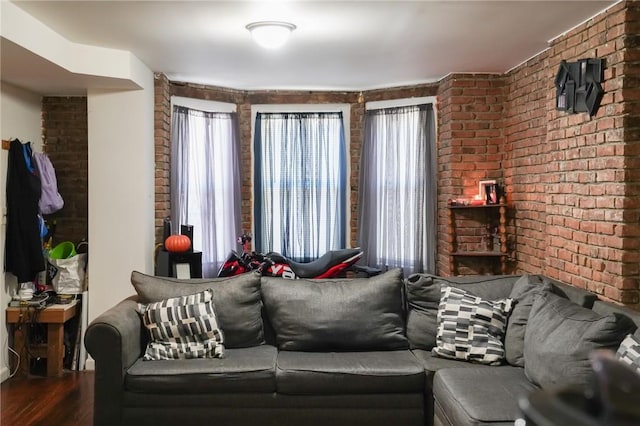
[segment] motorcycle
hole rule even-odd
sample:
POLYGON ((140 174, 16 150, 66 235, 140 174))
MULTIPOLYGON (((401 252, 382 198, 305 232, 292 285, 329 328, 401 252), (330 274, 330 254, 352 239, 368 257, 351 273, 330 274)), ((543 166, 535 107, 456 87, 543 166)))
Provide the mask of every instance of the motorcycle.
POLYGON ((263 266, 262 273, 266 276, 273 276, 291 279, 302 278, 332 278, 341 276, 343 272, 351 268, 355 268, 355 263, 362 257, 363 253, 358 247, 353 249, 346 249, 329 251, 316 260, 306 263, 299 263, 285 257, 278 253, 269 253, 264 256, 265 260, 263 266))
POLYGON ((278 253, 272 252, 263 254, 250 251, 251 234, 243 234, 237 241, 243 248, 242 254, 232 251, 218 271, 218 277, 225 277, 237 275, 254 270, 258 270, 265 276, 280 277, 289 279, 304 278, 333 278, 342 276, 347 271, 353 271, 359 276, 370 276, 380 274, 380 270, 373 268, 356 265, 364 253, 359 248, 335 250, 329 251, 316 260, 305 263, 296 262, 278 253))

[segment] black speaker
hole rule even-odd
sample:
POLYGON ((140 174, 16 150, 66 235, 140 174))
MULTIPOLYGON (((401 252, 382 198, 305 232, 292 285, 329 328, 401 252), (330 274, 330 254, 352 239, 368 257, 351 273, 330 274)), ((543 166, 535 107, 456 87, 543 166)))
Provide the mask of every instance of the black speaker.
POLYGON ((163 246, 166 250, 166 247, 164 247, 164 243, 166 240, 171 234, 172 230, 170 217, 166 217, 163 221, 163 241, 162 239, 163 246))
POLYGON ((196 252, 171 253, 164 250, 160 250, 157 257, 156 274, 158 276, 173 277, 178 277, 179 268, 188 265, 189 273, 189 278, 202 278, 202 252, 196 252))
POLYGON ((181 225, 181 235, 184 235, 188 237, 191 242, 190 246, 189 251, 193 251, 193 226, 191 225, 181 225))

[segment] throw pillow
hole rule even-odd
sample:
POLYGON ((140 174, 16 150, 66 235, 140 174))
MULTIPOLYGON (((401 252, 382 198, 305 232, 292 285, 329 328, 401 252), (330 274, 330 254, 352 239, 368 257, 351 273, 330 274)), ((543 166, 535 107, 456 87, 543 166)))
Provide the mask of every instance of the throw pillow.
POLYGON ((627 364, 633 368, 636 372, 640 373, 640 339, 634 335, 630 334, 631 335, 627 335, 620 345, 616 353, 616 357, 623 362, 627 364))
POLYGON ((138 304, 138 310, 142 316, 143 322, 150 335, 150 341, 147 346, 143 360, 160 360, 222 357, 224 353, 223 336, 218 326, 214 308, 212 290, 207 290, 202 292, 187 296, 182 296, 148 304, 138 304))
POLYGON ((635 330, 636 326, 628 317, 618 314, 602 315, 546 290, 540 293, 533 303, 525 332, 524 353, 524 367, 527 378, 533 383, 542 387, 557 385, 586 385, 591 375, 589 355, 594 349, 617 349, 624 337, 635 330))
POLYGON ((540 291, 546 290, 550 291, 551 285, 542 286, 543 281, 541 277, 536 275, 523 275, 514 285, 509 298, 513 299, 516 303, 509 317, 504 341, 505 351, 505 359, 510 365, 524 367, 524 340, 526 328, 532 305, 540 291))
POLYGON ((492 365, 499 365, 504 357, 504 349, 502 341, 506 326, 508 315, 512 308, 513 299, 505 299, 494 301, 489 301, 473 295, 463 290, 448 286, 441 286, 441 299, 438 311, 438 328, 436 338, 436 346, 432 352, 437 355, 447 358, 463 360, 492 365))
POLYGON ((213 289, 213 301, 216 307, 217 318, 221 327, 225 333, 225 348, 237 348, 255 346, 264 343, 264 328, 262 314, 262 300, 260 292, 260 276, 258 272, 244 274, 228 278, 191 279, 185 280, 173 278, 150 276, 134 271, 131 276, 131 281, 139 297, 139 303, 149 303, 175 297, 189 295, 209 289, 213 289))
POLYGON ((508 296, 514 283, 518 280, 519 276, 483 276, 461 277, 443 277, 427 274, 413 274, 406 279, 406 294, 408 306, 407 319, 407 336, 411 349, 419 349, 430 350, 436 345, 437 317, 441 296, 441 285, 447 285, 462 289, 474 295, 490 300, 497 300, 508 296))
POLYGON ((403 284, 401 270, 395 269, 380 275, 369 278, 341 279, 319 279, 315 280, 305 279, 290 280, 271 277, 262 277, 262 288, 264 303, 280 349, 296 351, 329 350, 391 350, 408 348, 403 317, 403 284))

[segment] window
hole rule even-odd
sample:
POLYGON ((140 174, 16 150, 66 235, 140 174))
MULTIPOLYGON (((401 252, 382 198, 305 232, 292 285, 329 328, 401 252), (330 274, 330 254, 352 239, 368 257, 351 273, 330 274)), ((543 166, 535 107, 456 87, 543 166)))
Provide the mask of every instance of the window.
POLYGON ((364 262, 369 265, 385 268, 403 267, 405 275, 417 272, 433 272, 435 268, 435 213, 436 195, 434 150, 435 146, 434 114, 431 104, 399 106, 368 110, 365 115, 365 132, 360 172, 359 241, 364 251, 364 262))
POLYGON ((260 112, 256 114, 254 143, 255 173, 255 249, 262 252, 275 251, 299 261, 307 261, 319 257, 327 251, 344 247, 346 238, 346 152, 342 112, 260 112))
POLYGON ((171 178, 171 207, 174 230, 181 224, 193 225, 194 234, 192 243, 194 250, 202 251, 203 267, 203 275, 207 277, 215 276, 219 267, 224 261, 230 250, 235 249, 237 235, 240 235, 240 191, 239 148, 236 114, 231 112, 213 112, 200 110, 174 104, 172 121, 171 178))

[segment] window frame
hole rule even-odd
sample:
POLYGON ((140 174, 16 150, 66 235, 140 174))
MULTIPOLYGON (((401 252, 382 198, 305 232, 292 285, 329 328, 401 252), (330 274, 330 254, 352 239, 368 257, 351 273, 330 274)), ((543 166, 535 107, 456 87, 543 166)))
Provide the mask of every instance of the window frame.
MULTIPOLYGON (((433 150, 437 152, 437 148, 439 144, 438 119, 438 107, 437 96, 429 96, 425 97, 404 98, 388 100, 365 102, 365 111, 399 107, 403 107, 416 106, 426 104, 431 104, 433 109, 434 129, 434 142, 433 150)), ((424 255, 423 264, 428 266, 428 256, 431 255, 435 258, 437 255, 437 235, 436 236, 435 246, 432 247, 433 253, 429 253, 425 251, 424 255)), ((423 237, 423 245, 428 247, 428 236, 426 233, 423 237)), ((435 166, 436 180, 437 178, 437 163, 435 166)), ((434 200, 437 209, 437 190, 436 193, 436 200, 434 200)), ((437 212, 436 214, 436 231, 437 234, 437 212)), ((435 262, 437 265, 437 260, 435 262)))
POLYGON ((171 116, 173 116, 173 106, 177 105, 208 112, 229 113, 233 113, 237 112, 237 105, 232 103, 192 98, 176 96, 171 96, 171 116))
POLYGON ((250 172, 251 180, 251 204, 252 226, 251 232, 255 235, 255 228, 256 218, 254 217, 255 209, 255 171, 256 167, 255 163, 256 159, 254 146, 255 134, 255 122, 258 113, 301 113, 334 112, 342 112, 344 133, 345 151, 345 161, 346 167, 345 174, 346 178, 345 199, 345 225, 344 234, 346 246, 350 248, 351 242, 351 178, 350 127, 350 119, 351 105, 342 103, 338 104, 330 103, 332 104, 251 104, 251 168, 250 172))
MULTIPOLYGON (((184 97, 172 95, 170 98, 170 114, 169 121, 171 130, 173 132, 174 106, 178 106, 210 113, 237 113, 237 104, 224 102, 203 99, 184 97)), ((173 202, 170 202, 170 216, 173 220, 175 212, 172 212, 173 202)), ((238 141, 239 143, 238 150, 241 150, 241 135, 238 135, 238 141)), ((172 179, 170 179, 170 192, 173 191, 172 185, 173 185, 172 179)), ((242 220, 242 213, 240 213, 239 226, 241 226, 242 220)), ((173 232, 175 233, 180 230, 174 228, 173 232)), ((240 170, 242 170, 242 164, 239 164, 240 170)), ((203 257, 203 274, 204 272, 204 259, 203 257)), ((172 163, 169 168, 173 168, 172 163)), ((240 181, 238 185, 242 185, 240 181)), ((234 245, 231 249, 235 249, 234 245)), ((240 117, 237 117, 238 122, 240 117)), ((173 147, 170 148, 170 152, 173 148, 173 147)), ((171 157, 171 152, 168 157, 171 157)), ((171 158, 170 162, 174 160, 171 158)), ((235 243, 235 237, 233 241, 235 243)))
POLYGON ((424 97, 406 98, 389 100, 379 101, 373 101, 365 103, 365 110, 372 110, 399 107, 413 106, 425 104, 432 104, 434 113, 434 120, 437 125, 437 96, 430 96, 428 97, 424 97))

